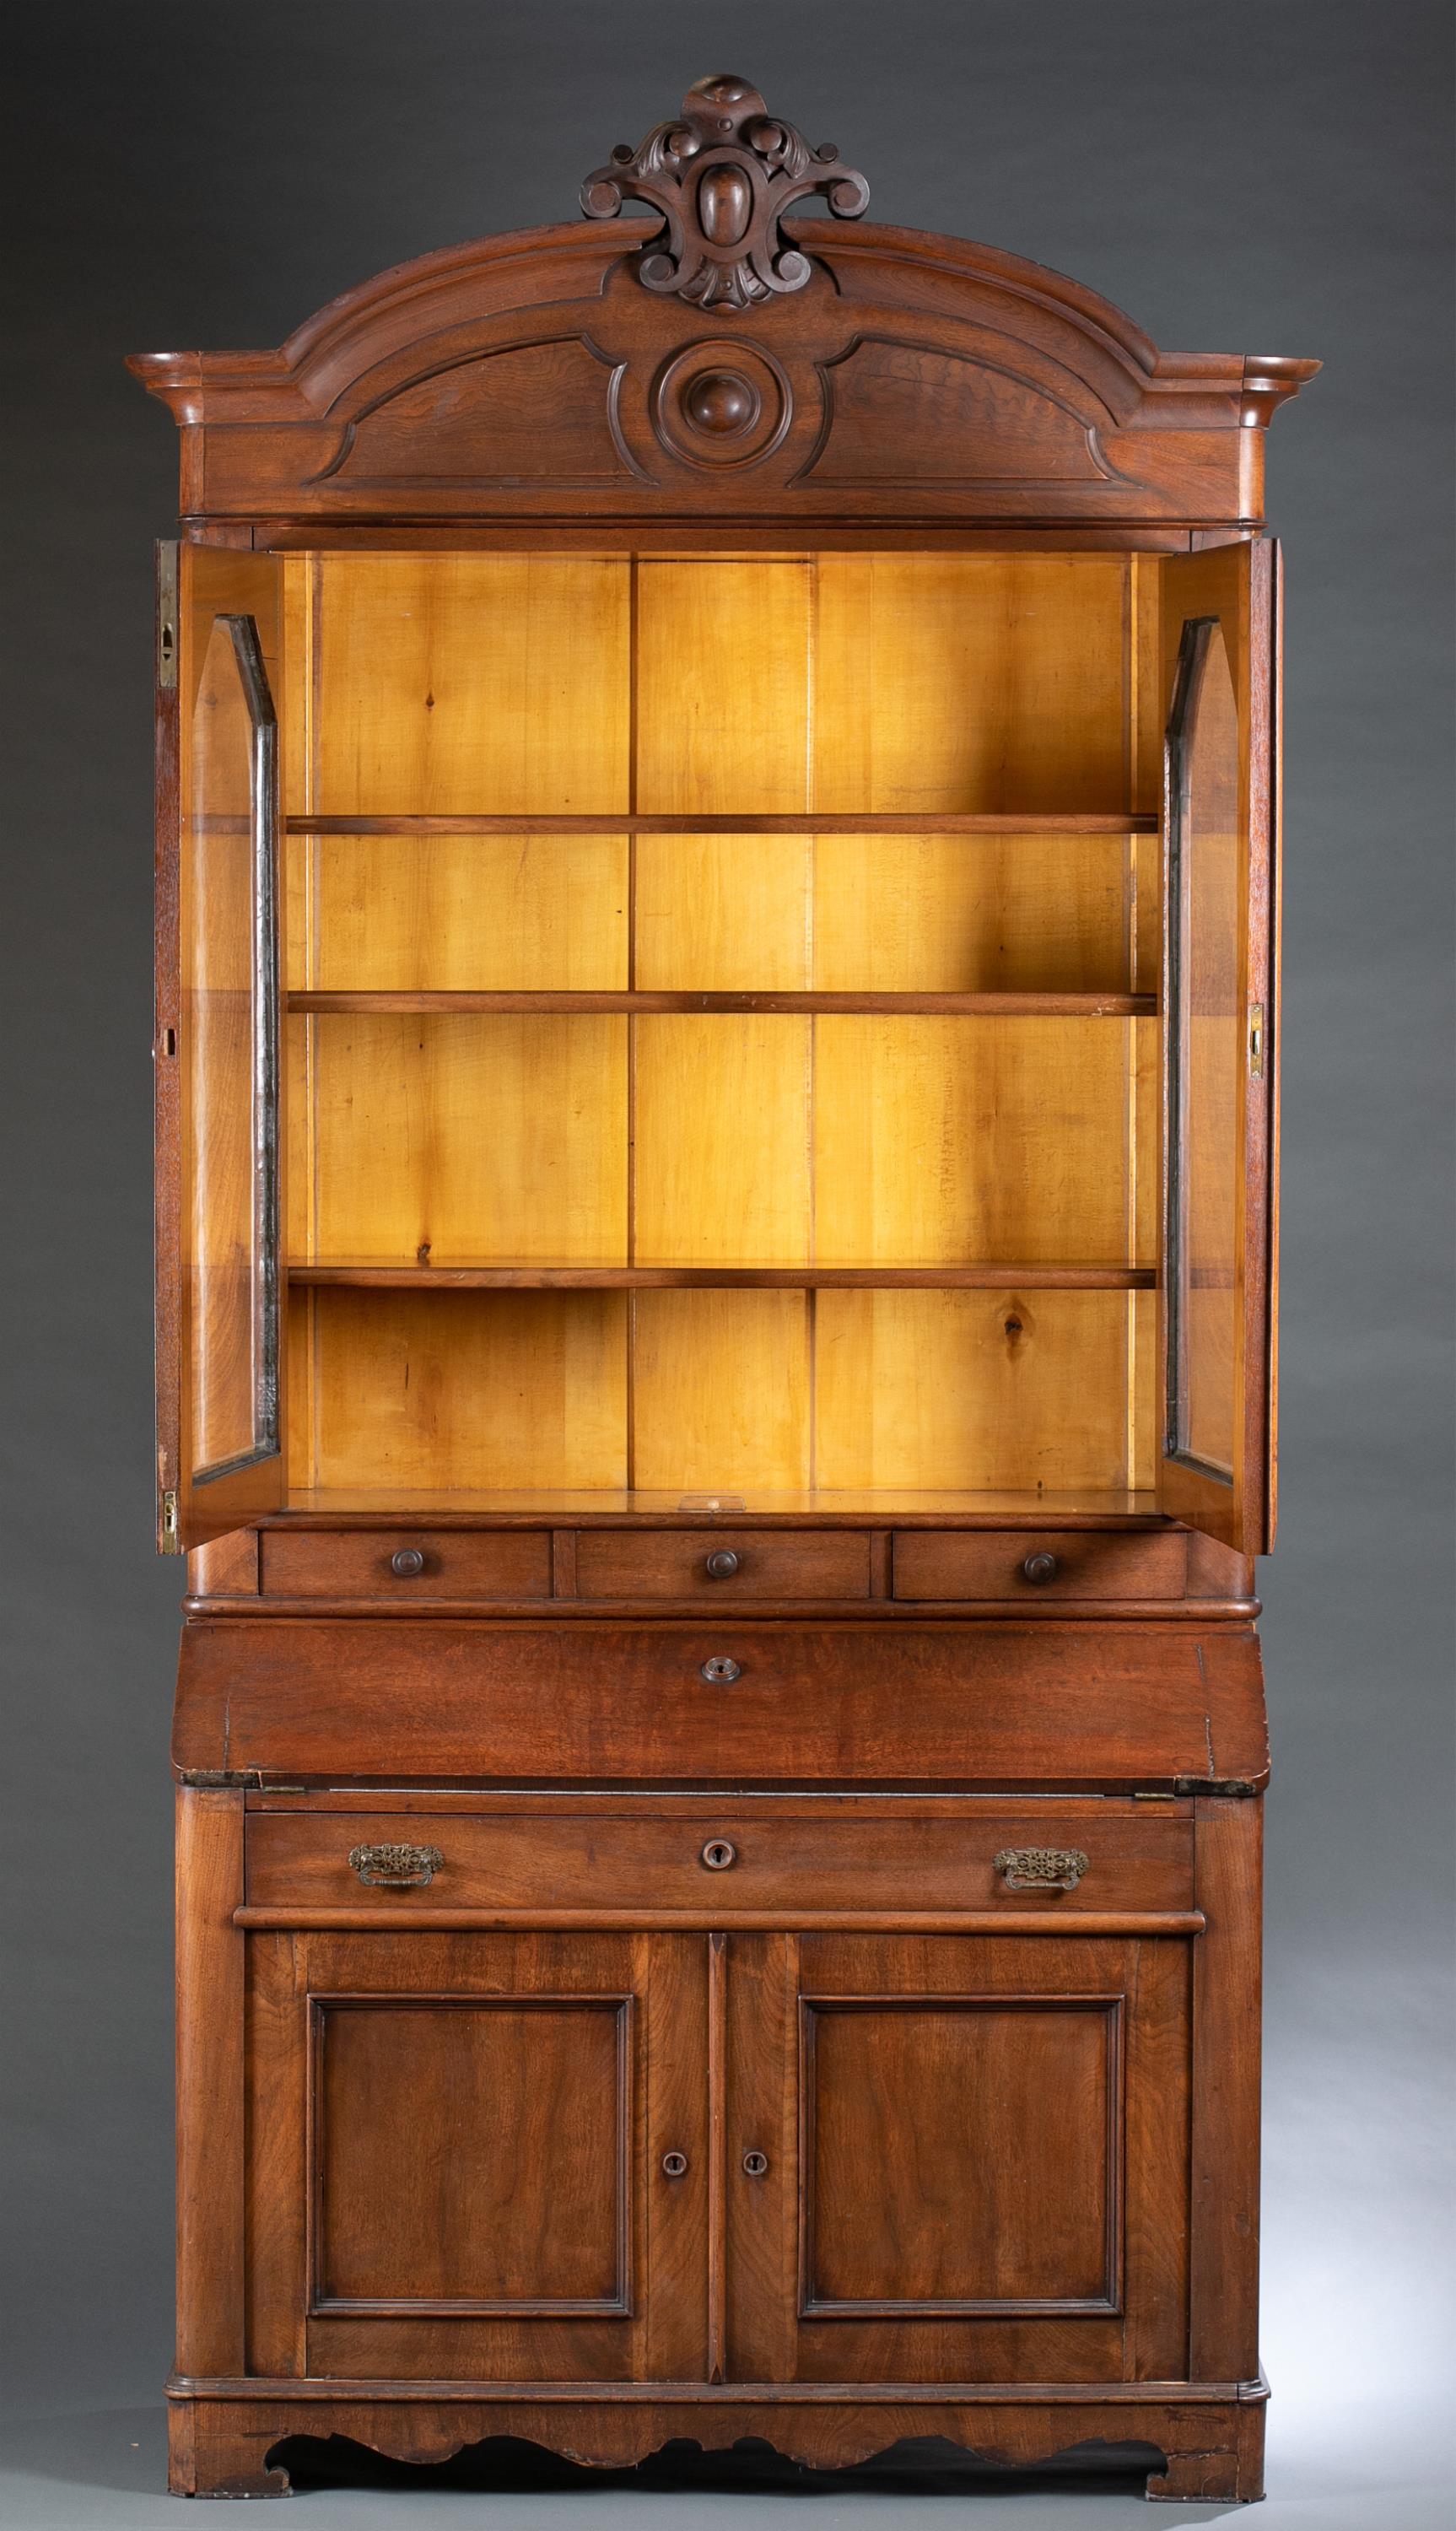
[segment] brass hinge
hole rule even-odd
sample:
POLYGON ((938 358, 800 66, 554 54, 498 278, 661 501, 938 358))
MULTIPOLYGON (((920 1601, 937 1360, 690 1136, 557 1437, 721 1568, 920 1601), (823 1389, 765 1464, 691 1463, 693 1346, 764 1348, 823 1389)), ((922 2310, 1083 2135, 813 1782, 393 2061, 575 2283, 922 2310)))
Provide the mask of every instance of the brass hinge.
POLYGON ((179 1534, 178 1495, 176 1490, 163 1490, 160 1500, 159 1551, 164 1554, 180 1554, 184 1552, 179 1534))
POLYGON ((1249 1020, 1249 1061, 1251 1077, 1261 1078, 1264 1066, 1264 1012, 1262 1004, 1255 1004, 1250 1007, 1249 1020))
POLYGON ((157 683, 160 690, 173 690, 177 686, 179 635, 179 545, 176 539, 160 540, 157 547, 157 683))

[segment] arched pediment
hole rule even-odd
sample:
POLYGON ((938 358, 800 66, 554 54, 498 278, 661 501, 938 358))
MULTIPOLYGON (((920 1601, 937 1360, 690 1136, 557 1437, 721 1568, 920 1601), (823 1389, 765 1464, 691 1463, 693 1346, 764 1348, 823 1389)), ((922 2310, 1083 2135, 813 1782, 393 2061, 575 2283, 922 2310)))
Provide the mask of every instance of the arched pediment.
POLYGON ((989 248, 899 228, 847 224, 865 181, 773 121, 745 84, 716 82, 691 91, 684 116, 590 177, 583 198, 601 224, 563 225, 475 242, 391 269, 328 305, 272 353, 140 356, 131 365, 185 429, 184 509, 199 517, 329 520, 679 515, 884 524, 910 517, 974 523, 1252 526, 1261 506, 1260 423, 1317 364, 1163 354, 1110 303, 1059 274, 989 248), (664 213, 661 232, 609 219, 625 192, 664 213), (776 225, 781 209, 817 190, 840 215, 776 225), (728 89, 737 101, 698 134, 692 100, 728 89))

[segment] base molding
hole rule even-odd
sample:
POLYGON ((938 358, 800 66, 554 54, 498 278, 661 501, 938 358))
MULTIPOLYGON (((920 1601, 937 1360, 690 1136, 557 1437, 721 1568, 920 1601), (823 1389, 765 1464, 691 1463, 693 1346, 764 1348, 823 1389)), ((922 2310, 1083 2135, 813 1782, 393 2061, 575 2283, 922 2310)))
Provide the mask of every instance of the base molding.
POLYGON ((433 2463, 493 2437, 514 2436, 585 2466, 632 2467, 670 2441, 693 2441, 713 2451, 752 2438, 806 2465, 830 2469, 872 2460, 900 2442, 937 2437, 987 2462, 1023 2465, 1044 2463, 1081 2446, 1148 2444, 1161 2458, 1149 2466, 1147 2495, 1155 2502, 1255 2501, 1262 2495, 1265 2384, 867 2385, 505 2385, 176 2378, 169 2384, 170 2490, 177 2495, 245 2498, 292 2494, 287 2470, 268 2462, 273 2448, 293 2436, 342 2436, 395 2460, 433 2463))

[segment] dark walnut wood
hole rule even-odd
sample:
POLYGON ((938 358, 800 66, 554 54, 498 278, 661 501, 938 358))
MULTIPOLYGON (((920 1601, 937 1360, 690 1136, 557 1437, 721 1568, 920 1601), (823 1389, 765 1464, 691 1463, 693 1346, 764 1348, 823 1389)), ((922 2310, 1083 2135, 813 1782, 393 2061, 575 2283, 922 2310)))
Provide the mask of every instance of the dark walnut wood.
MULTIPOLYGON (((1262 527, 1264 427, 1316 362, 1163 351, 1096 293, 999 250, 862 220, 867 182, 722 73, 586 179, 585 220, 453 247, 363 282, 267 352, 143 354, 130 366, 179 424, 184 550, 163 549, 157 627, 158 1472, 161 1545, 193 1550, 177 1693, 178 2316, 170 2482, 179 2495, 283 2495, 292 2438, 339 2436, 415 2462, 511 2434, 597 2467, 630 2465, 679 2437, 840 2467, 932 2435, 996 2462, 1132 2445, 1157 2500, 1231 2503, 1261 2495, 1264 2396, 1258 2352, 1260 1865, 1268 1754, 1253 1563, 1274 1532, 1280 582, 1262 527), (801 1030, 819 1051, 830 1031, 1065 1031, 1131 1047, 1121 1120, 1151 1111, 1192 936, 1167 884, 1186 749, 1159 808, 1159 745, 1187 648, 1216 627, 1227 665, 1216 888, 1232 914, 1201 1016, 1234 1017, 1221 1253, 1189 1271, 1234 1409, 1226 1460, 1173 1445, 1166 1394, 1177 1181, 1156 1123, 1129 1130, 1127 1221, 1085 1247, 942 1240, 898 1261, 833 1242, 638 1252, 633 1229, 600 1242, 327 1236, 295 1194, 264 1282, 284 1313, 282 1406, 264 1453, 189 1450, 219 1389, 245 1394, 257 1324, 207 1351, 250 1273, 250 1146, 192 1059, 206 988, 219 1062, 242 1082, 241 986, 275 955, 264 878, 290 912, 350 855, 400 914, 431 859, 619 853, 628 907, 654 853, 734 854, 735 916, 777 852, 982 857, 1016 925, 1019 856, 1107 857, 1120 948, 1038 973, 884 968, 678 973, 606 960, 471 972, 288 956, 283 1171, 315 1134, 328 1033, 615 1030, 640 1067, 649 1032, 801 1030), (337 634, 325 590, 350 551, 448 576, 454 556, 608 555, 632 629, 622 712, 641 731, 644 560, 872 554, 984 558, 1014 617, 1020 569, 1120 572, 1122 715, 1110 778, 1077 795, 1092 713, 1071 703, 1055 780, 960 792, 918 756, 870 809, 785 780, 745 799, 704 760, 686 791, 435 780, 436 680, 393 703, 370 797, 321 778, 329 655, 374 677, 367 603, 337 634), (474 1399, 429 1356, 429 1461, 395 1481, 407 1344, 351 1490, 308 1457, 320 1391, 287 1331, 368 1313, 663 1312, 713 1306, 732 1311, 972 1310, 1014 1292, 1005 1337, 1100 1310, 1130 1365, 1116 1477, 1090 1490, 1045 1452, 998 1492, 861 1490, 682 1491, 627 1463, 607 1490, 471 1491, 474 1399), (250 620, 282 729, 283 796, 274 824, 204 777, 222 706, 203 669, 218 615, 250 620)), ((742 724, 766 752, 784 667, 781 599, 754 599, 742 724)), ((1047 688, 1079 688, 1082 601, 1067 603, 1047 688)), ((999 1392, 997 1434, 1040 1431, 1027 1385, 999 1392)), ((949 697, 1002 672, 995 634, 949 697)), ((905 1134, 925 1174, 966 1154, 905 1134)), ((908 926, 944 933, 943 907, 905 900, 908 926)), ((856 626, 839 671, 859 705, 856 626)), ((1056 1375, 1076 1423, 1077 1352, 1056 1375)))
MULTIPOLYGON (((780 231, 781 216, 797 201, 820 193, 837 218, 859 218, 868 203, 868 188, 862 176, 841 164, 834 143, 811 148, 794 126, 769 117, 761 94, 738 77, 718 73, 690 87, 679 117, 656 127, 637 149, 623 143, 582 186, 582 208, 590 219, 614 219, 626 198, 643 202, 663 214, 664 228, 642 249, 636 271, 644 287, 702 306, 744 309, 772 295, 801 291, 811 278, 810 260, 780 231)), ((700 369, 681 404, 687 429, 726 441, 747 436, 757 418, 757 390, 739 367, 700 369)))

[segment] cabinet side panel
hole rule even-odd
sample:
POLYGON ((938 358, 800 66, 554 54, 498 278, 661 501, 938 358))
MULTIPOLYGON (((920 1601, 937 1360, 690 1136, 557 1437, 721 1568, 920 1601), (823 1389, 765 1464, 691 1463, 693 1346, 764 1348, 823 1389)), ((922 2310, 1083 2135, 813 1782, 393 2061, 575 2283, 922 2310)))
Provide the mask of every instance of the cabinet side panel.
POLYGON ((182 1789, 177 1795, 177 2221, 178 2224, 177 2367, 182 2374, 208 2376, 240 2374, 245 2362, 245 2200, 244 1936, 232 1926, 233 1911, 244 1902, 243 1794, 233 1790, 182 1789))
POLYGON ((1208 1928, 1195 1946, 1193 2188, 1190 2364, 1194 2379, 1248 2380, 1257 2374, 1259 2294, 1262 1802, 1258 1799, 1200 1798, 1196 1807, 1196 1896, 1208 1928))

